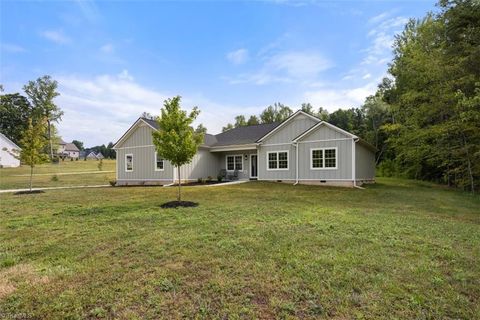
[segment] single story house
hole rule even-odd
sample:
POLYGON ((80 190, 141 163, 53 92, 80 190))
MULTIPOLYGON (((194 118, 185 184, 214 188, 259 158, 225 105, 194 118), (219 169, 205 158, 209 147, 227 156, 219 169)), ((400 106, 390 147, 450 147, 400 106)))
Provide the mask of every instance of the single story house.
MULTIPOLYGON (((241 180, 248 179, 307 184, 319 184, 343 186, 355 186, 367 182, 373 182, 375 178, 375 148, 357 136, 302 111, 297 111, 281 123, 262 124, 235 128, 216 135, 206 134, 203 143, 190 163, 181 167, 181 181, 195 181, 199 178, 216 177, 222 171, 241 180)), ((167 161, 158 155, 153 144, 152 132, 158 129, 157 121, 140 117, 113 146, 117 154, 116 171, 117 185, 154 184, 169 184, 177 180, 177 170, 167 161)))
POLYGON ((20 167, 20 161, 19 159, 21 148, 8 138, 4 134, 0 133, 0 168, 15 167, 20 167))

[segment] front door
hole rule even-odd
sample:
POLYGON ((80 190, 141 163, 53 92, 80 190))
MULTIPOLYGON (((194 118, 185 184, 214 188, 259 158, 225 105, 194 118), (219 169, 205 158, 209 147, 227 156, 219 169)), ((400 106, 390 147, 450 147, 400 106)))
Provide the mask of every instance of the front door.
POLYGON ((250 157, 250 178, 252 179, 256 179, 258 175, 258 166, 257 155, 255 154, 251 154, 250 157))

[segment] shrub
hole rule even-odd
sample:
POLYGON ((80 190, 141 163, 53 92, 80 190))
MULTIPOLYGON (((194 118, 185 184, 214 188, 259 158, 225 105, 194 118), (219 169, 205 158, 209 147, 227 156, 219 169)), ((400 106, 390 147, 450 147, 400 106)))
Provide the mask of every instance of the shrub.
POLYGON ((212 176, 208 176, 206 180, 208 182, 209 182, 213 181, 213 177, 212 176))
POLYGON ((69 161, 74 161, 74 159, 73 158, 69 158, 72 159, 69 161))
POLYGON ((51 181, 58 182, 59 180, 58 176, 56 174, 51 177, 51 181))
POLYGON ((58 164, 60 159, 58 158, 60 157, 55 157, 52 159, 52 163, 54 164, 58 164))
POLYGON ((110 180, 109 182, 112 187, 115 187, 116 185, 116 180, 110 180))
POLYGON ((97 166, 99 171, 102 171, 103 167, 103 161, 101 158, 97 166))
POLYGON ((198 179, 197 177, 197 182, 200 183, 202 183, 202 179, 200 176, 198 179))
POLYGON ((219 175, 217 177, 217 181, 220 182, 222 182, 223 178, 223 176, 219 175))

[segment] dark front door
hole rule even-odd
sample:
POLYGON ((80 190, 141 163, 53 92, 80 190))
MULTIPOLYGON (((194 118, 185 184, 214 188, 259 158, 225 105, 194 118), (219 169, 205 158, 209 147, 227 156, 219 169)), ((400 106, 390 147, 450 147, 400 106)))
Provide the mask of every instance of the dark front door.
POLYGON ((257 178, 258 174, 258 165, 257 156, 256 154, 252 154, 250 160, 250 167, 251 165, 250 172, 250 178, 255 179, 257 178))

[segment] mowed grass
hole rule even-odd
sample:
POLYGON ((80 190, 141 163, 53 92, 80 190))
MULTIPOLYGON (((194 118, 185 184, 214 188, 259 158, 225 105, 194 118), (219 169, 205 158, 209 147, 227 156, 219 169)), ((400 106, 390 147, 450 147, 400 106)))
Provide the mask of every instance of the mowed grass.
POLYGON ((46 319, 116 318, 121 319, 253 319, 314 319, 479 319, 480 313, 480 198, 425 183, 404 180, 381 179, 365 190, 291 185, 261 182, 219 187, 184 187, 184 199, 200 202, 199 208, 159 209, 161 203, 174 199, 176 188, 140 187, 50 191, 43 194, 15 196, 11 194, 0 195, 0 314, 46 319))
MULTIPOLYGON (((39 165, 34 168, 33 187, 52 187, 108 184, 110 180, 115 180, 115 160, 105 160, 104 158, 103 163, 102 172, 97 168, 99 161, 93 160, 85 160, 71 161, 69 160, 61 161, 57 164, 48 163, 39 165)), ((21 166, 17 168, 0 168, 0 190, 28 188, 30 176, 30 166, 21 166)))

